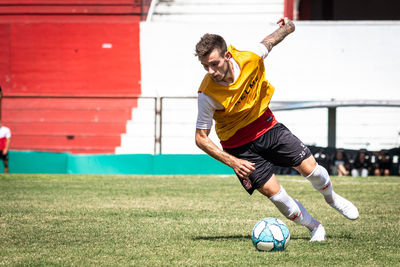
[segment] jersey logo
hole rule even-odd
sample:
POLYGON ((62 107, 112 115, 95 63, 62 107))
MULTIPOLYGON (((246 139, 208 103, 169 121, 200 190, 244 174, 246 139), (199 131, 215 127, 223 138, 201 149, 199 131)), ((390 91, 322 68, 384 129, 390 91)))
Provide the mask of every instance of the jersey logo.
POLYGON ((248 189, 252 188, 252 184, 250 180, 243 179, 242 182, 243 182, 243 186, 247 189, 248 189))
POLYGON ((241 99, 237 101, 235 105, 235 106, 241 103, 249 94, 254 87, 258 80, 258 77, 254 77, 256 78, 249 84, 248 88, 246 88, 240 98, 241 99))

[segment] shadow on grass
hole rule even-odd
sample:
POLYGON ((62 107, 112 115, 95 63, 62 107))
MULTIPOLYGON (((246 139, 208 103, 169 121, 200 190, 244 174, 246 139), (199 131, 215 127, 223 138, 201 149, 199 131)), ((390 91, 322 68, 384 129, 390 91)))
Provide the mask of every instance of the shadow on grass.
MULTIPOLYGON (((195 241, 201 240, 208 241, 214 241, 235 240, 250 240, 252 236, 248 235, 220 235, 218 236, 201 236, 193 237, 194 242, 195 241)), ((349 233, 341 233, 337 235, 327 235, 326 238, 329 239, 333 240, 338 239, 344 239, 351 240, 356 239, 349 233)), ((309 241, 310 237, 306 236, 291 236, 291 240, 302 240, 309 241)))
POLYGON ((350 233, 338 233, 337 235, 335 234, 336 235, 329 234, 331 235, 326 235, 326 237, 333 240, 335 239, 339 239, 352 240, 357 239, 350 233))
MULTIPOLYGON (((193 240, 198 241, 196 240, 215 241, 232 240, 236 239, 237 240, 247 240, 251 239, 251 236, 249 235, 223 235, 219 236, 202 236, 194 237, 193 240)), ((295 237, 291 236, 291 240, 309 240, 309 237, 295 237)))
POLYGON ((220 236, 202 236, 194 237, 193 240, 200 240, 213 241, 217 241, 230 240, 234 239, 239 240, 237 239, 247 240, 251 239, 251 236, 249 235, 228 235, 222 236, 222 235, 220 236))

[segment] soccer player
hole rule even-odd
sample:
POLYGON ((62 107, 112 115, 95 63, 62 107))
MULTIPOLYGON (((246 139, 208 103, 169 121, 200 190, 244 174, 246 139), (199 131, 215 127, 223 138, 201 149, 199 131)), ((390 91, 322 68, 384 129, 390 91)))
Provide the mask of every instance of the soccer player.
POLYGON ((295 30, 295 25, 291 20, 284 18, 278 21, 279 28, 265 38, 250 51, 240 51, 232 46, 227 47, 225 40, 220 35, 210 34, 205 34, 197 44, 195 49, 196 55, 207 72, 200 86, 198 96, 198 116, 196 124, 195 140, 198 147, 214 158, 231 167, 237 175, 245 190, 250 194, 256 189, 262 194, 269 198, 272 202, 285 217, 308 228, 311 233, 311 241, 325 241, 325 230, 321 223, 312 217, 299 202, 291 197, 279 183, 272 169, 274 165, 293 168, 309 180, 315 189, 321 192, 326 202, 348 219, 353 220, 358 218, 358 209, 349 201, 334 192, 329 175, 325 168, 317 164, 309 149, 282 124, 277 121, 269 108, 269 103, 274 92, 274 88, 265 78, 264 60, 273 47, 295 30), (223 151, 208 138, 214 118, 217 136, 220 140, 223 151))
POLYGON ((9 172, 8 165, 8 151, 10 143, 11 137, 11 132, 9 128, 5 126, 3 126, 1 120, 0 123, 0 143, 1 159, 3 160, 4 164, 4 172, 7 173, 9 172))

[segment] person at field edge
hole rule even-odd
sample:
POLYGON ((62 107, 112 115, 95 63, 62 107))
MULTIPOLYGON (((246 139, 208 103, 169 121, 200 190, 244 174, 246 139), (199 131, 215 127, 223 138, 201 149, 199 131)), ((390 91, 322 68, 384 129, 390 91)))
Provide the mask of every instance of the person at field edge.
POLYGON ((289 34, 296 30, 293 22, 287 18, 283 18, 278 21, 279 28, 265 38, 250 51, 240 51, 231 45, 227 48, 226 42, 221 36, 214 34, 205 34, 196 45, 195 54, 207 72, 198 91, 198 115, 196 125, 195 141, 197 146, 209 155, 232 168, 246 191, 251 195, 256 189, 262 194, 269 198, 282 214, 289 219, 308 228, 311 233, 311 241, 325 241, 325 230, 321 223, 310 215, 301 203, 291 197, 279 183, 273 172, 273 165, 293 168, 309 180, 315 189, 321 192, 326 202, 348 219, 355 220, 359 215, 358 209, 349 201, 334 192, 330 178, 326 169, 318 164, 307 147, 282 124, 277 121, 269 108, 269 103, 275 89, 265 78, 264 60, 273 47, 279 43, 289 34), (208 136, 214 119, 215 129, 223 149, 219 148, 208 136))
POLYGON ((354 177, 359 177, 359 176, 363 177, 367 177, 371 171, 372 167, 372 165, 370 161, 370 157, 367 154, 365 150, 360 150, 357 154, 357 155, 352 165, 351 170, 351 175, 354 177))
POLYGON ((333 166, 331 167, 332 171, 331 170, 332 175, 345 176, 349 175, 349 171, 348 170, 350 165, 346 155, 342 150, 337 150, 335 154, 335 156, 333 160, 333 166))
POLYGON ((391 174, 392 166, 392 159, 390 155, 391 154, 388 154, 386 150, 381 150, 380 152, 376 152, 376 161, 373 167, 374 168, 374 172, 373 170, 375 176, 388 176, 391 174))
POLYGON ((8 151, 11 139, 11 132, 9 128, 5 126, 2 125, 2 121, 0 121, 0 143, 1 157, 4 163, 4 171, 5 173, 9 173, 8 164, 8 151))

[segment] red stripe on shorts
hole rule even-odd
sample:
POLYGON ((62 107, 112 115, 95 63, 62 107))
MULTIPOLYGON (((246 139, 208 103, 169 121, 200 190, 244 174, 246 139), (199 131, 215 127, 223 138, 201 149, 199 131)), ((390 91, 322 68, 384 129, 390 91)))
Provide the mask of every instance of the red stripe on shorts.
POLYGON ((251 142, 255 140, 261 136, 269 130, 278 123, 275 118, 271 110, 268 108, 260 117, 248 125, 241 129, 236 132, 232 137, 225 141, 220 142, 223 148, 233 148, 241 146, 251 142))

